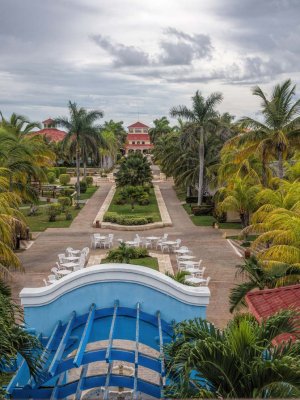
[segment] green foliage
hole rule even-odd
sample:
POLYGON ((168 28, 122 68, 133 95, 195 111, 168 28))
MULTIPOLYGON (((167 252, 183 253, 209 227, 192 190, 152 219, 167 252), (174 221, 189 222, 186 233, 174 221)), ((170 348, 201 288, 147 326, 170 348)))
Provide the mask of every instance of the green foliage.
POLYGON ((153 221, 153 217, 142 217, 126 216, 120 215, 114 212, 106 212, 103 219, 104 222, 108 222, 115 223, 121 225, 143 225, 154 222, 153 221))
POLYGON ((62 208, 60 204, 56 203, 52 203, 47 206, 47 213, 49 217, 49 222, 53 222, 56 221, 56 217, 61 214, 62 210, 62 208))
POLYGON ((47 175, 48 182, 51 184, 55 183, 56 179, 56 175, 55 172, 48 172, 47 175))
POLYGON ((65 186, 66 185, 70 182, 71 178, 69 174, 62 174, 59 176, 59 180, 61 184, 65 186))
POLYGON ((283 345, 274 345, 274 338, 283 333, 288 333, 299 336, 299 327, 293 318, 295 312, 287 310, 270 317, 259 323, 251 315, 243 314, 238 316, 228 323, 224 330, 218 329, 213 323, 197 318, 193 320, 184 321, 175 326, 175 340, 165 348, 166 363, 169 384, 163 396, 170 398, 287 398, 300 396, 300 343, 287 343, 283 345))
POLYGON ((67 174, 67 167, 57 167, 60 173, 60 175, 63 174, 67 174))
POLYGON ((12 302, 10 288, 0 279, 0 327, 1 325, 0 334, 0 373, 13 367, 19 354, 24 358, 31 373, 35 378, 41 369, 40 357, 42 348, 40 341, 34 336, 26 331, 21 325, 23 321, 23 313, 21 307, 17 306, 13 301, 12 302))
POLYGON ((118 249, 114 249, 109 251, 107 258, 106 256, 106 261, 112 262, 129 263, 130 259, 134 259, 143 258, 149 255, 147 249, 140 248, 128 247, 125 243, 121 243, 118 249))
POLYGON ((150 163, 148 162, 147 158, 140 153, 134 153, 127 156, 129 157, 124 157, 121 161, 119 170, 115 175, 117 186, 142 186, 146 183, 151 183, 152 179, 152 175, 150 167, 150 163))
POLYGON ((186 278, 191 275, 188 271, 187 271, 181 270, 183 271, 179 271, 174 274, 167 272, 164 274, 169 277, 182 284, 188 285, 189 286, 193 286, 193 285, 187 282, 186 283, 186 278))
POLYGON ((144 205, 148 205, 150 201, 149 200, 149 195, 145 190, 143 186, 123 186, 119 192, 119 194, 118 198, 119 204, 124 204, 127 202, 131 205, 133 211, 134 209, 135 204, 144 205), (122 202, 125 201, 125 203, 122 202))
POLYGON ((63 188, 65 189, 61 190, 61 194, 64 196, 70 197, 75 191, 75 188, 63 188))
POLYGON ((61 206, 63 212, 67 207, 71 206, 71 199, 69 197, 65 197, 61 196, 62 197, 58 197, 58 202, 61 206))
POLYGON ((60 170, 59 167, 50 167, 49 169, 48 167, 48 172, 54 173, 56 178, 59 178, 60 174, 60 170))
POLYGON ((85 180, 81 180, 80 183, 80 193, 86 193, 87 189, 87 187, 88 187, 86 182, 85 180))
POLYGON ((70 208, 66 208, 65 211, 65 215, 66 221, 71 221, 73 218, 71 211, 71 210, 70 208))
POLYGON ((204 205, 204 204, 200 206, 193 206, 192 205, 191 210, 193 214, 193 215, 197 216, 204 215, 211 215, 214 207, 211 205, 204 205))
POLYGON ((92 186, 93 184, 93 177, 92 176, 88 176, 85 178, 85 182, 86 182, 88 187, 92 186))

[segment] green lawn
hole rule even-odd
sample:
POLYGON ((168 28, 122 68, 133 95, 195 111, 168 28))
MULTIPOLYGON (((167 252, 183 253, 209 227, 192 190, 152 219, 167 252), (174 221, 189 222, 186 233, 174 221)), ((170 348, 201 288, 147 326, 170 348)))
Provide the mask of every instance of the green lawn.
MULTIPOLYGON (((44 231, 48 228, 66 228, 70 226, 73 220, 78 214, 80 210, 71 208, 72 220, 66 220, 64 213, 56 217, 56 222, 49 222, 47 212, 47 207, 39 207, 37 215, 31 216, 27 216, 29 208, 19 210, 22 212, 26 219, 27 224, 32 232, 44 231)), ((89 199, 95 192, 99 187, 89 187, 86 193, 81 194, 80 199, 85 200, 89 199)), ((81 204, 81 209, 83 206, 81 204)))
POLYGON ((140 206, 135 204, 133 212, 130 204, 120 205, 115 204, 115 200, 118 195, 119 188, 117 189, 113 199, 107 212, 113 212, 123 216, 134 217, 152 217, 154 222, 161 221, 161 218, 154 191, 155 190, 151 189, 149 197, 150 203, 149 205, 140 206))
POLYGON ((92 187, 88 187, 86 193, 81 193, 80 196, 80 200, 84 200, 88 199, 97 191, 99 187, 95 186, 90 186, 92 187))
MULTIPOLYGON (((195 216, 191 214, 191 209, 189 204, 184 204, 183 206, 186 211, 190 217, 195 226, 212 226, 215 221, 216 223, 216 219, 213 216, 209 215, 195 216)), ((242 229, 242 227, 241 223, 237 222, 227 222, 223 223, 219 223, 219 227, 222 229, 242 229)))
MULTIPOLYGON (((141 258, 133 259, 130 260, 129 264, 138 265, 148 267, 155 270, 159 271, 159 267, 157 258, 155 258, 148 256, 150 257, 145 257, 141 258)), ((104 264, 109 262, 105 260, 107 259, 103 259, 100 264, 104 264)))

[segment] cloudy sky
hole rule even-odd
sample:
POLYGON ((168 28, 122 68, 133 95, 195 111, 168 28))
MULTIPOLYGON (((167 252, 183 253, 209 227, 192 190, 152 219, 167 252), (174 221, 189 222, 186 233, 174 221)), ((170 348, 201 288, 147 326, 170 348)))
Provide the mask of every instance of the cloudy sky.
POLYGON ((171 106, 182 104, 189 105, 191 95, 198 89, 206 95, 213 91, 221 91, 225 96, 219 111, 228 111, 237 116, 254 115, 260 103, 251 94, 251 86, 258 84, 268 91, 275 83, 290 77, 297 85, 300 94, 300 0, 79 0, 0 0, 0 110, 6 115, 15 112, 24 114, 35 120, 67 114, 66 105, 69 99, 87 108, 100 108, 105 112, 105 119, 123 120, 127 124, 139 119, 149 124, 155 118, 168 114, 171 106))

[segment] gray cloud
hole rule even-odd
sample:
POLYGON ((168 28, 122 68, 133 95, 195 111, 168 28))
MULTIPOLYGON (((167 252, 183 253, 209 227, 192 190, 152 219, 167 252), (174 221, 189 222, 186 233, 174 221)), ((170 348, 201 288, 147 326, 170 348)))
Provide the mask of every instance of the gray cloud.
POLYGON ((94 42, 103 49, 112 55, 114 59, 114 64, 116 67, 131 66, 140 66, 149 65, 150 61, 149 59, 149 55, 143 51, 133 46, 128 46, 118 43, 114 43, 108 38, 101 35, 92 35, 91 37, 94 42))

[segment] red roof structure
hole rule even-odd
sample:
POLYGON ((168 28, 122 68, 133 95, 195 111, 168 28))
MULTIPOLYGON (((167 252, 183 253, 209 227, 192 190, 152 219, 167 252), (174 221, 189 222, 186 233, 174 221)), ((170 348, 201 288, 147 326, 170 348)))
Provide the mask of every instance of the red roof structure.
POLYGON ((43 124, 50 124, 54 122, 55 121, 51 118, 49 118, 47 119, 41 122, 43 122, 43 124))
POLYGON ((127 136, 127 139, 130 140, 147 141, 151 140, 150 139, 148 134, 133 134, 129 133, 127 136))
MULTIPOLYGON (((259 322, 268 317, 282 310, 287 309, 291 309, 300 310, 300 283, 295 285, 286 286, 273 289, 269 289, 259 290, 251 292, 246 295, 246 300, 248 307, 250 311, 255 317, 259 322)), ((276 343, 277 343, 291 339, 295 339, 295 336, 288 334, 282 334, 276 338, 276 343)))
POLYGON ((65 138, 66 132, 60 130, 55 128, 45 128, 43 129, 32 133, 32 135, 41 135, 46 136, 49 141, 58 142, 62 141, 65 138))
POLYGON ((137 122, 129 126, 127 127, 129 128, 148 128, 150 127, 140 122, 137 122))

